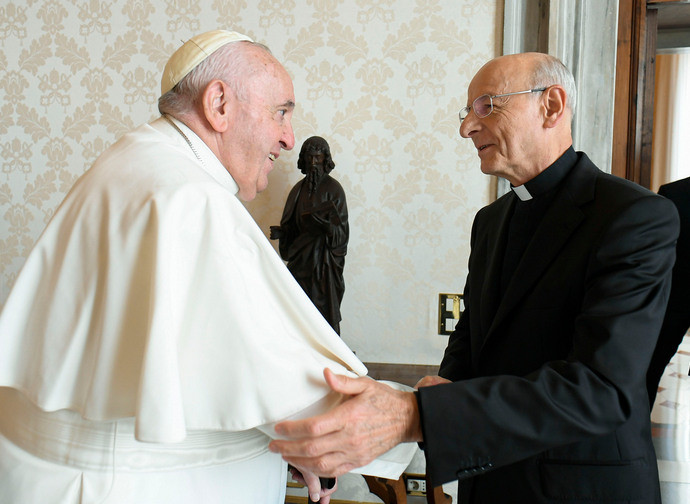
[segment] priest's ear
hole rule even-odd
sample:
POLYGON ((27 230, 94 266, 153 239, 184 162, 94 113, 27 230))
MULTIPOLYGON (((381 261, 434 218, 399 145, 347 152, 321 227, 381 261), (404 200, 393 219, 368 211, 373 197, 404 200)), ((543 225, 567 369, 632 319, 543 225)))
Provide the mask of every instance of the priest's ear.
POLYGON ((205 118, 213 129, 218 132, 224 132, 230 127, 230 115, 233 108, 232 102, 234 95, 231 89, 222 81, 217 79, 210 82, 203 91, 201 97, 201 105, 205 118))
POLYGON ((544 118, 544 127, 548 128, 552 128, 558 125, 566 116, 570 116, 569 110, 566 106, 567 100, 567 96, 564 88, 559 85, 551 85, 544 91, 543 101, 542 99, 544 118))

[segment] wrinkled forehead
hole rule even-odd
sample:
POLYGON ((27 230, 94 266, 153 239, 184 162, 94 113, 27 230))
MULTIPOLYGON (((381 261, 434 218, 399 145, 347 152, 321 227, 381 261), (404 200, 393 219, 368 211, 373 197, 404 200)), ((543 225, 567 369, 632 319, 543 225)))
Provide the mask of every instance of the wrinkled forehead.
POLYGON ((469 85, 467 98, 470 103, 479 96, 486 94, 493 95, 526 89, 530 86, 527 84, 529 71, 524 61, 516 57, 501 57, 490 61, 483 66, 476 74, 469 85))
POLYGON ((248 58, 251 62, 251 75, 248 76, 249 82, 248 88, 251 95, 256 94, 262 97, 271 97, 268 101, 275 102, 276 105, 285 102, 290 102, 294 103, 294 90, 292 80, 282 64, 271 54, 265 50, 259 47, 248 47, 248 58))

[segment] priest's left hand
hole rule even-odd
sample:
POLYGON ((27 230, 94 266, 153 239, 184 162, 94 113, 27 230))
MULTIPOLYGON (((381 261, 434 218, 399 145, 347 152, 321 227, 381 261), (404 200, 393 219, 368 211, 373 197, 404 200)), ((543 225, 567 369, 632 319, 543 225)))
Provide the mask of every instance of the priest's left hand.
POLYGON ((289 440, 273 440, 268 447, 274 452, 280 452, 288 463, 323 476, 339 476, 353 469, 367 464, 401 442, 416 442, 422 439, 417 403, 413 393, 400 391, 367 377, 353 378, 335 374, 327 368, 324 373, 327 384, 335 391, 349 398, 325 414, 302 420, 281 422, 275 426, 276 432, 289 440))

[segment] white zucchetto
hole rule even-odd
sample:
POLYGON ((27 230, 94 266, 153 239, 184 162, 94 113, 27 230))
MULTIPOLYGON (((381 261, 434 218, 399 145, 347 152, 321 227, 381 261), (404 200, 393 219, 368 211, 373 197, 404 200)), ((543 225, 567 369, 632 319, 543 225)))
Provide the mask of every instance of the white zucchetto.
POLYGON ((245 41, 254 42, 251 38, 238 32, 222 30, 214 30, 197 35, 191 38, 173 53, 166 64, 161 80, 161 96, 169 91, 178 83, 190 72, 213 53, 221 47, 229 43, 241 41, 245 41))

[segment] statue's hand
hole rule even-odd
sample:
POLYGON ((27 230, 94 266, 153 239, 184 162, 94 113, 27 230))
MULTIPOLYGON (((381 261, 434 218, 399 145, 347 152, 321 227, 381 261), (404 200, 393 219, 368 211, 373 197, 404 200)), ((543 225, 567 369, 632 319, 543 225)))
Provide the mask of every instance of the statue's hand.
POLYGON ((283 232, 282 228, 279 226, 270 226, 270 239, 274 240, 276 239, 280 239, 282 238, 284 233, 283 232))

